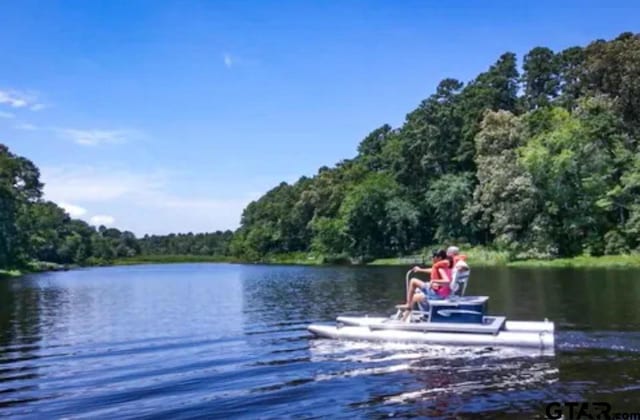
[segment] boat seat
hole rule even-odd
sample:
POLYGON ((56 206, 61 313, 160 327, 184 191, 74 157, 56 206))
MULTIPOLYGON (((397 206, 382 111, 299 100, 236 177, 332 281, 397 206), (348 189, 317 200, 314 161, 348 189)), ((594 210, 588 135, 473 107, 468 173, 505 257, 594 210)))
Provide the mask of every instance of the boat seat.
POLYGON ((433 300, 429 301, 429 322, 462 323, 481 323, 484 316, 487 312, 489 296, 468 296, 466 297, 458 297, 453 299, 439 300, 433 300))
POLYGON ((452 273, 452 280, 450 284, 451 292, 450 300, 453 299, 463 297, 469 282, 470 274, 471 270, 467 267, 466 269, 462 270, 455 268, 452 273))

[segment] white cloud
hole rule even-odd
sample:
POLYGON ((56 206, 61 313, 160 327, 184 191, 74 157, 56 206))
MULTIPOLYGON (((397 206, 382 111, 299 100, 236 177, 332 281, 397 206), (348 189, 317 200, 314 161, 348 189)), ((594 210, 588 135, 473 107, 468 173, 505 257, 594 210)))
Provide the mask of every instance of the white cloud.
POLYGON ((89 130, 66 128, 56 130, 61 136, 74 142, 79 145, 94 146, 106 143, 124 143, 133 138, 137 137, 141 134, 135 130, 107 130, 91 129, 89 130))
POLYGON ((223 56, 223 60, 224 64, 227 68, 231 68, 234 62, 234 61, 230 54, 226 53, 223 56))
POLYGON ((63 202, 60 202, 59 205, 61 207, 73 218, 78 218, 86 214, 88 212, 85 208, 71 204, 63 202))
POLYGON ((0 104, 6 104, 10 106, 15 108, 19 108, 24 107, 28 105, 28 101, 26 97, 22 94, 17 92, 0 90, 0 104))
POLYGON ((19 130, 28 131, 34 131, 38 130, 38 127, 32 124, 22 122, 24 123, 19 123, 15 125, 15 128, 19 130))
POLYGON ((37 110, 41 109, 45 106, 37 101, 37 95, 31 92, 24 92, 13 90, 0 90, 0 104, 5 104, 11 107, 16 108, 28 108, 33 110, 37 110))
MULTIPOLYGON (((166 171, 141 172, 103 167, 54 167, 41 167, 45 198, 58 203, 72 203, 76 206, 85 206, 89 208, 99 208, 99 215, 108 215, 117 221, 116 228, 134 231, 138 235, 149 234, 164 234, 172 232, 202 232, 229 229, 235 229, 238 225, 242 211, 250 201, 255 200, 260 194, 243 194, 221 197, 215 186, 211 186, 211 198, 200 194, 187 195, 182 187, 179 193, 171 189, 170 180, 176 185, 177 176, 166 171)), ((93 224, 99 224, 89 216, 97 214, 89 211, 83 218, 93 224)))
POLYGON ((90 218, 90 223, 95 226, 101 226, 99 225, 109 226, 113 225, 115 223, 115 219, 113 216, 107 215, 96 215, 90 218))
POLYGON ((45 183, 44 192, 48 199, 58 202, 102 202, 144 194, 158 190, 165 182, 166 175, 162 172, 148 173, 134 173, 126 170, 109 168, 99 168, 79 166, 75 167, 45 167, 41 168, 42 178, 45 183))
POLYGON ((15 117, 15 115, 9 112, 6 112, 0 111, 0 118, 7 119, 14 119, 15 117))
POLYGON ((217 230, 235 229, 239 224, 241 213, 248 203, 256 197, 222 198, 218 199, 198 198, 187 198, 168 193, 164 193, 147 202, 137 202, 134 207, 138 209, 135 225, 130 229, 140 235, 147 233, 163 234, 183 232, 211 232, 217 230))

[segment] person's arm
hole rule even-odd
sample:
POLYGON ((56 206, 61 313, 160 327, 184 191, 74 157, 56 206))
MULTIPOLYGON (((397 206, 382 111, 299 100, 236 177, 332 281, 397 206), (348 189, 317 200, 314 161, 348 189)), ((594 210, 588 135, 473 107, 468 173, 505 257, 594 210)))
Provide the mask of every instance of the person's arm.
POLYGON ((447 284, 450 283, 450 279, 448 274, 447 271, 441 268, 439 268, 438 271, 440 275, 441 278, 440 279, 432 280, 431 281, 435 283, 447 284))
POLYGON ((413 272, 427 273, 427 274, 431 273, 431 268, 422 268, 418 266, 414 266, 412 269, 413 272))

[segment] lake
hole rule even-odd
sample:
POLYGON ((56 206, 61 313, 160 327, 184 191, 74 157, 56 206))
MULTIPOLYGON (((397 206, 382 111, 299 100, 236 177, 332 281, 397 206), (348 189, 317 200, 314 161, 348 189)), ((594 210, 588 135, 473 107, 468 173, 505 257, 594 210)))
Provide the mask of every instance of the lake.
POLYGON ((516 320, 553 320, 557 326, 555 354, 541 355, 510 349, 343 342, 312 338, 305 329, 311 322, 330 322, 339 314, 388 315, 403 300, 405 267, 311 267, 215 264, 180 264, 97 268, 39 274, 0 281, 0 416, 44 418, 284 418, 380 418, 384 417, 477 418, 524 412, 526 418, 544 418, 545 404, 555 401, 607 401, 615 411, 640 411, 640 270, 522 269, 474 268, 467 294, 490 294, 489 311, 516 320))

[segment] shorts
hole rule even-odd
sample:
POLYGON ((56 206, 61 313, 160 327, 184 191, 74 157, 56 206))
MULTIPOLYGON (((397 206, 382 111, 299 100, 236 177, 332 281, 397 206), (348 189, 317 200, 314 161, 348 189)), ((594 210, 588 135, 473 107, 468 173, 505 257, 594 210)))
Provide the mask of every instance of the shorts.
POLYGON ((425 288, 421 288, 422 292, 426 296, 428 300, 444 300, 444 297, 441 296, 437 294, 437 292, 430 287, 423 287, 425 288))

